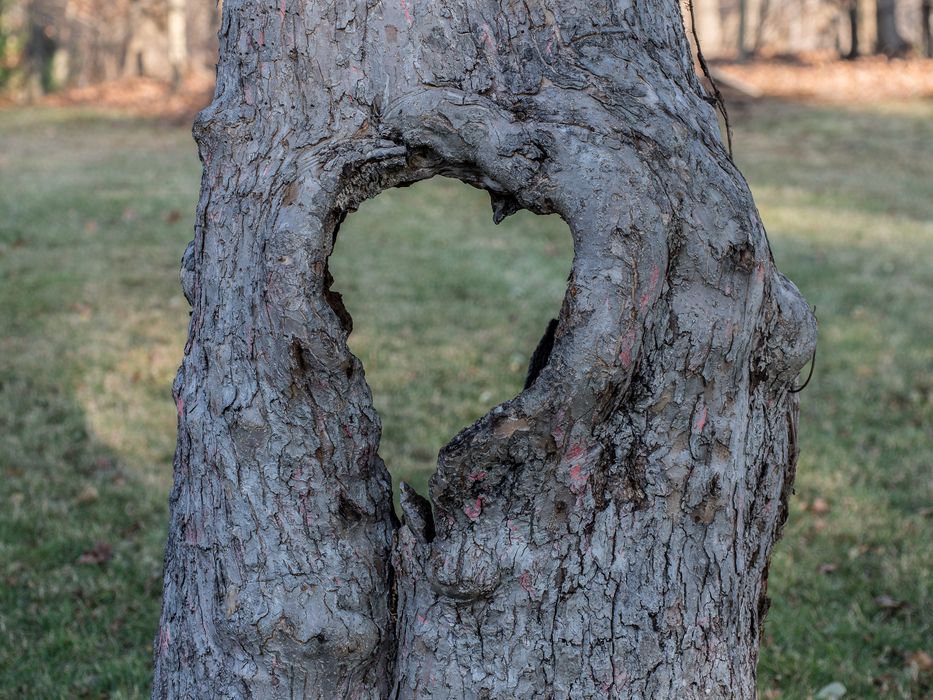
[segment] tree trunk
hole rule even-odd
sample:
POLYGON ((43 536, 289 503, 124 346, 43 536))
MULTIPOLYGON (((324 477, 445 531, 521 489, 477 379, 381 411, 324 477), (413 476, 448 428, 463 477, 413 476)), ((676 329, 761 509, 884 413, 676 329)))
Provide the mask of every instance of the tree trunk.
POLYGON ((195 236, 183 258, 182 281, 193 311, 185 357, 174 387, 180 425, 160 627, 155 644, 155 697, 464 698, 753 698, 769 558, 785 518, 796 458, 797 401, 790 389, 815 344, 815 320, 795 287, 777 271, 747 185, 722 146, 715 115, 694 74, 676 0, 631 5, 563 0, 529 4, 450 0, 306 2, 227 0, 224 4, 216 96, 194 125, 204 169, 195 236), (441 173, 489 191, 497 219, 519 208, 562 215, 572 231, 575 255, 550 358, 532 385, 457 435, 440 453, 430 489, 434 510, 404 489, 402 525, 394 517, 389 474, 377 453, 380 425, 360 363, 346 347, 351 321, 332 285, 327 263, 342 219, 366 198, 441 173))
POLYGON ((931 28, 931 8, 933 8, 933 2, 930 0, 922 0, 921 5, 921 31, 923 50, 923 55, 929 58, 933 58, 933 28, 931 28))
POLYGON ((166 28, 167 50, 168 58, 171 70, 171 79, 174 86, 178 86, 187 70, 187 13, 186 0, 168 0, 166 28))
POLYGON ((860 54, 859 43, 859 9, 858 0, 850 0, 846 7, 850 32, 850 51, 843 57, 849 60, 853 60, 858 58, 860 54))
POLYGON ((891 57, 901 56, 911 49, 910 44, 901 35, 897 26, 897 17, 896 0, 877 0, 876 8, 877 38, 876 52, 891 57))
POLYGON ((738 30, 737 39, 738 61, 744 61, 748 60, 749 54, 747 38, 748 20, 748 8, 749 0, 738 0, 738 30))

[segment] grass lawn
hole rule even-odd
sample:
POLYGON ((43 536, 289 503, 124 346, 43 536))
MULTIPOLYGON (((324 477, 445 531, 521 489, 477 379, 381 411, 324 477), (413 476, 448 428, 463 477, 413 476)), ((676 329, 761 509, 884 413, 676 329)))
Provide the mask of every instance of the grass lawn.
MULTIPOLYGON (((15 110, 0 114, 0 698, 142 697, 148 694, 151 640, 157 624, 175 421, 169 388, 184 344, 188 312, 177 279, 178 260, 190 235, 200 171, 188 130, 85 111, 15 110)), ((809 698, 834 681, 844 684, 852 698, 924 698, 933 694, 933 675, 920 651, 933 655, 933 210, 933 102, 917 102, 858 107, 770 104, 734 115, 736 156, 756 194, 778 263, 817 308, 822 334, 815 378, 802 395, 801 460, 789 524, 774 559, 770 588, 773 600, 762 653, 760 681, 763 698, 809 698)), ((448 180, 436 180, 383 194, 346 220, 332 262, 334 276, 356 323, 351 345, 362 358, 384 423, 382 454, 393 473, 423 490, 437 450, 453 433, 520 389, 527 359, 560 303, 570 262, 569 234, 560 220, 521 214, 494 228, 485 194, 448 180)))

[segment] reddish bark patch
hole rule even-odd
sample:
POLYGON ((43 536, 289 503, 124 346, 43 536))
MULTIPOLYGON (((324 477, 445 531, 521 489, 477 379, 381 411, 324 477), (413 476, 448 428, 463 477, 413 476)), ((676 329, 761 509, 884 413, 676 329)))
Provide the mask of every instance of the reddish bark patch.
POLYGON ((476 498, 475 502, 464 507, 464 512, 471 521, 476 521, 479 517, 482 511, 482 496, 476 498))

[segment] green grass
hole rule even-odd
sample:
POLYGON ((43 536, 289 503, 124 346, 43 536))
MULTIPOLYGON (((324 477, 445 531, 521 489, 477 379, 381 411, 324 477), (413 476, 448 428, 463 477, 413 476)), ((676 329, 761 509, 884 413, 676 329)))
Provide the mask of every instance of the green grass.
MULTIPOLYGON (((0 698, 141 697, 147 694, 151 640, 157 623, 175 416, 169 389, 184 343, 188 312, 177 282, 178 260, 190 235, 200 170, 187 131, 88 111, 0 111, 0 698), (99 564, 78 561, 100 542, 112 547, 112 557, 99 564)), ((753 186, 779 264, 817 307, 822 333, 815 378, 802 395, 801 464, 788 527, 774 559, 770 588, 773 601, 762 654, 761 687, 765 697, 807 698, 837 680, 856 698, 921 698, 931 694, 931 672, 911 669, 906 656, 921 650, 933 654, 930 573, 933 561, 933 279, 933 102, 914 102, 869 108, 772 105, 736 116, 736 156, 753 186), (895 610, 875 602, 882 595, 905 604, 895 610), (805 507, 821 498, 829 512, 805 507)), ((451 181, 439 180, 383 194, 347 218, 331 266, 356 324, 350 344, 363 360, 384 423, 383 456, 395 475, 423 490, 437 450, 453 433, 520 389, 528 356, 560 303, 570 262, 569 235, 560 220, 519 215, 493 228, 485 194, 451 181)))
POLYGON ((821 331, 815 379, 801 396, 801 461, 787 530, 774 558, 771 591, 773 600, 761 663, 762 688, 782 688, 786 697, 797 698, 835 679, 847 686, 852 697, 909 698, 932 697, 931 673, 915 673, 904 657, 919 651, 933 654, 933 533, 929 508, 933 503, 933 102, 917 102, 856 110, 778 106, 751 121, 738 139, 739 161, 753 187, 779 265, 817 308, 821 331), (824 516, 802 508, 821 497, 831 509, 824 516), (875 602, 885 595, 905 605, 894 611, 875 602), (830 573, 818 573, 823 564, 837 567, 830 573))
POLYGON ((355 324, 349 345, 363 362, 384 427, 380 452, 393 474, 425 494, 439 449, 456 433, 485 414, 489 408, 518 394, 523 387, 528 361, 550 320, 558 315, 571 266, 572 244, 569 228, 556 214, 543 218, 521 211, 498 226, 493 225, 488 195, 456 181, 440 178, 379 196, 348 217, 341 229, 331 262, 336 290, 342 292, 355 324))

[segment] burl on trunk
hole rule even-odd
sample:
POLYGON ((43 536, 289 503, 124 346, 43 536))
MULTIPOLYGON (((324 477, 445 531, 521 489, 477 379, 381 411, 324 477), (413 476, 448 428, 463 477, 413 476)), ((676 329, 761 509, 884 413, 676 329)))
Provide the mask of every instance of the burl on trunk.
POLYGON ((815 347, 816 322, 796 288, 776 270, 749 188, 722 146, 714 113, 694 73, 676 0, 549 0, 523 3, 482 0, 225 1, 216 96, 194 126, 204 169, 195 238, 184 255, 182 279, 193 312, 183 365, 175 383, 179 431, 153 696, 223 698, 753 698, 770 552, 783 524, 796 458, 794 381, 815 347), (409 492, 400 525, 393 512, 390 476, 378 454, 380 426, 360 364, 347 348, 350 318, 331 286, 328 261, 341 221, 367 197, 435 175, 452 176, 489 192, 497 218, 521 208, 560 215, 572 230, 575 256, 549 359, 531 386, 457 435, 441 452, 430 489, 434 514, 409 492))

